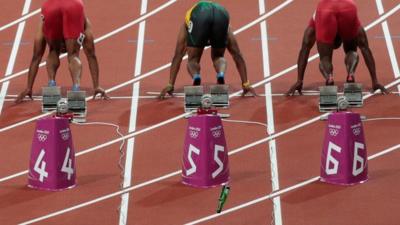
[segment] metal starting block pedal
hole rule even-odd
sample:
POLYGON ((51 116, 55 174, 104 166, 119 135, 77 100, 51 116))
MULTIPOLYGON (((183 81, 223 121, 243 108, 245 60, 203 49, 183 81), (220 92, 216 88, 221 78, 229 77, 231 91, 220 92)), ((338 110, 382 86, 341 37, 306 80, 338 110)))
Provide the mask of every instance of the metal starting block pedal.
POLYGON ((359 83, 344 83, 344 95, 349 103, 349 106, 352 107, 362 107, 363 105, 363 104, 362 85, 359 83))
POLYGON ((337 105, 338 103, 337 98, 338 100, 337 91, 338 90, 337 86, 323 86, 319 87, 320 92, 319 107, 320 112, 329 112, 337 109, 337 105))
POLYGON ((202 104, 201 103, 202 97, 204 93, 204 87, 202 86, 185 86, 184 89, 184 108, 185 112, 194 111, 192 110, 197 110, 197 108, 200 108, 202 104))
POLYGON ((87 110, 86 99, 86 92, 84 91, 68 91, 67 94, 68 104, 68 108, 69 112, 73 113, 73 120, 77 122, 85 122, 86 120, 87 110))
POLYGON ((60 87, 56 86, 52 86, 54 87, 43 87, 42 90, 42 112, 47 112, 51 111, 56 110, 57 106, 57 102, 61 99, 61 91, 60 87))
POLYGON ((216 107, 221 107, 225 108, 229 107, 229 97, 228 90, 229 86, 225 84, 226 85, 210 85, 210 92, 212 101, 212 105, 216 107))

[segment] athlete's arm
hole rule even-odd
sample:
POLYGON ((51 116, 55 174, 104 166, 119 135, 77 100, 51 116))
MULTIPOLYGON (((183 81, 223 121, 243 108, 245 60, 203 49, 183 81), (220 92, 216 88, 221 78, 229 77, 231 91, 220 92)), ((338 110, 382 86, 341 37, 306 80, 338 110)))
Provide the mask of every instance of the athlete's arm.
POLYGON ((297 65, 298 66, 297 71, 298 75, 296 83, 290 88, 286 94, 290 96, 295 94, 296 90, 298 91, 301 96, 302 94, 302 88, 304 76, 310 51, 314 45, 316 41, 316 37, 315 30, 313 27, 308 26, 305 31, 303 36, 302 45, 298 56, 297 65))
POLYGON ((162 90, 159 96, 160 99, 163 99, 167 93, 172 96, 174 90, 174 86, 176 79, 177 75, 179 71, 182 60, 186 52, 186 41, 187 37, 186 26, 184 23, 180 28, 176 44, 175 52, 173 57, 171 66, 170 71, 170 76, 168 85, 162 90))
POLYGON ((379 83, 377 78, 376 73, 375 61, 371 50, 369 47, 368 39, 365 30, 361 28, 358 33, 357 39, 357 43, 362 53, 365 62, 369 71, 372 83, 372 87, 373 91, 375 91, 379 89, 384 94, 388 94, 388 92, 384 86, 380 84, 379 83))
POLYGON ((44 54, 46 47, 46 43, 42 30, 42 25, 44 24, 40 20, 39 25, 34 41, 33 55, 30 63, 27 82, 27 86, 25 90, 19 94, 16 100, 15 99, 15 103, 21 103, 25 96, 29 96, 32 100, 32 90, 35 79, 38 71, 39 65, 44 54))
POLYGON ((228 39, 227 48, 233 59, 235 63, 237 69, 241 78, 243 91, 242 96, 250 92, 253 96, 256 96, 255 90, 251 87, 250 83, 247 76, 247 69, 245 61, 241 52, 237 41, 235 37, 230 28, 228 30, 228 34, 227 41, 228 39))
POLYGON ((83 49, 87 58, 89 66, 90 74, 91 74, 94 91, 93 99, 94 98, 95 98, 97 94, 99 94, 101 98, 108 99, 110 99, 109 98, 105 92, 104 89, 99 86, 99 67, 97 57, 95 53, 94 36, 93 37, 92 27, 90 22, 88 18, 86 18, 85 21, 85 28, 84 32, 85 36, 85 39, 83 43, 83 49))

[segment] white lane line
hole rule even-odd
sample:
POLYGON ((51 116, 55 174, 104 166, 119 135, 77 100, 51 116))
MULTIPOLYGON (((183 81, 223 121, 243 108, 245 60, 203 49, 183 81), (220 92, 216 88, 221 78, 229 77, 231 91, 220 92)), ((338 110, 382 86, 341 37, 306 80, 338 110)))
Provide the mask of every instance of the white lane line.
MULTIPOLYGON (((270 164, 269 166, 271 171, 270 178, 272 185, 272 191, 279 190, 279 176, 277 154, 277 148, 275 139, 271 139, 268 143, 269 147, 269 154, 270 164)), ((263 60, 264 79, 271 76, 270 67, 269 57, 268 34, 268 30, 266 21, 262 21, 260 25, 261 33, 261 40, 263 60)), ((272 83, 267 83, 264 88, 266 97, 265 100, 267 123, 267 131, 269 135, 273 135, 275 132, 275 126, 274 117, 273 102, 271 94, 272 94, 272 83)), ((275 197, 277 198, 272 199, 273 205, 273 218, 271 222, 276 225, 282 225, 281 204, 280 197, 275 197)), ((266 2, 263 0, 259 0, 259 10, 260 14, 264 14, 266 10, 266 2)))
MULTIPOLYGON (((120 27, 94 40, 94 43, 97 43, 117 34, 118 33, 123 31, 143 21, 157 13, 177 2, 177 0, 169 0, 169 1, 160 6, 152 11, 132 21, 127 24, 120 27)), ((13 79, 22 75, 24 75, 28 72, 28 68, 24 70, 17 73, 13 74, 6 78, 0 79, 0 83, 13 79)), ((39 67, 43 67, 45 65, 45 61, 39 65, 39 67)), ((63 54, 59 57, 62 58, 66 57, 66 54, 63 54)))
MULTIPOLYGON (((72 211, 106 200, 126 193, 149 185, 168 179, 177 175, 181 174, 181 171, 179 170, 151 180, 128 188, 85 202, 59 211, 21 223, 21 225, 25 225, 35 223, 41 221, 72 211)), ((257 203, 265 200, 277 197, 283 194, 296 189, 314 182, 319 180, 320 176, 318 176, 297 184, 275 192, 265 196, 233 208, 227 209, 223 211, 219 214, 216 214, 191 222, 192 224, 206 221, 226 214, 237 210, 257 203)), ((367 158, 370 160, 377 158, 390 153, 400 148, 400 144, 396 145, 383 151, 373 155, 367 158)))
MULTIPOLYGON (((133 167, 135 142, 135 137, 129 139, 127 144, 124 171, 123 189, 124 188, 131 186, 133 171, 132 172, 133 167)), ((135 67, 134 76, 136 77, 141 74, 143 55, 143 51, 145 35, 145 29, 146 21, 142 21, 139 25, 135 67)), ((133 83, 133 86, 131 104, 130 116, 129 127, 129 133, 136 131, 137 113, 138 109, 140 82, 133 83)), ((119 219, 119 225, 123 225, 127 224, 128 217, 129 199, 130 194, 127 193, 121 196, 120 214, 119 219)), ((140 15, 144 15, 147 10, 147 0, 142 0, 141 3, 140 15)))
MULTIPOLYGON (((231 208, 225 210, 218 214, 215 214, 207 216, 202 218, 185 224, 186 225, 192 225, 197 224, 228 214, 244 208, 249 207, 253 205, 272 198, 275 198, 282 195, 294 190, 297 189, 301 188, 305 186, 313 183, 319 180, 321 176, 317 176, 309 179, 305 181, 286 188, 269 194, 247 202, 231 208)), ((400 148, 400 144, 399 144, 386 149, 381 151, 375 154, 368 157, 368 161, 382 156, 390 153, 400 148)))
MULTIPOLYGON (((14 69, 16 59, 21 41, 24 30, 25 24, 25 22, 21 22, 18 26, 11 53, 10 56, 5 75, 6 77, 11 75, 14 69)), ((4 82, 2 85, 0 92, 0 114, 1 114, 8 88, 9 84, 9 82, 4 82)), ((31 4, 31 0, 25 0, 25 3, 23 7, 22 15, 23 15, 29 12, 30 4, 31 4)))
MULTIPOLYGON (((395 78, 399 78, 400 77, 400 73, 399 66, 396 55, 391 37, 391 34, 389 30, 388 22, 386 21, 381 24, 384 34, 386 44, 390 58, 391 63, 395 78)), ((382 15, 384 12, 384 8, 381 0, 376 0, 376 3, 379 15, 382 15)), ((397 88, 398 91, 400 91, 400 85, 398 85, 397 88)))
POLYGON ((40 7, 39 9, 36 10, 28 14, 27 14, 28 12, 22 14, 23 16, 24 14, 24 16, 12 22, 1 27, 0 26, 0 31, 2 31, 12 26, 22 22, 35 15, 40 13, 41 11, 40 7))
MULTIPOLYGON (((85 154, 116 143, 146 132, 157 128, 185 117, 191 113, 185 113, 155 125, 148 127, 136 132, 127 135, 127 136, 116 139, 106 143, 101 144, 78 153, 77 155, 85 154)), ((320 116, 310 120, 303 123, 292 128, 293 130, 319 120, 320 116)), ((273 77, 281 76, 282 74, 290 72, 292 70, 298 67, 295 65, 278 73, 272 76, 273 77)), ((18 126, 28 122, 23 121, 8 127, 0 129, 0 133, 5 130, 10 129, 14 126, 18 126)), ((0 179, 0 183, 17 177, 17 175, 15 174, 0 179)), ((387 18, 388 15, 392 15, 394 13, 393 9, 386 14, 378 19, 377 21, 383 21, 382 18, 387 18)), ((387 85, 386 87, 389 88, 399 83, 400 83, 400 78, 387 85)), ((374 94, 370 93, 362 97, 366 100, 374 94)), ((32 121, 42 117, 42 115, 40 115, 28 120, 32 121)), ((268 79, 258 82, 260 86, 264 81, 268 82, 272 79, 268 79)), ((288 129, 281 132, 280 133, 284 134, 292 130, 288 129)), ((238 95, 240 91, 230 95, 230 97, 238 95)), ((262 144, 266 140, 261 140, 256 144, 262 144)), ((398 4, 397 11, 400 7, 400 4, 398 4)), ((320 117, 326 116, 328 114, 325 114, 320 117)), ((373 28, 370 25, 368 29, 373 28)), ((44 115, 49 115, 52 113, 48 113, 44 115)), ((19 172, 16 174, 20 174, 24 172, 19 172)), ((273 138, 277 138, 275 134, 273 138)), ((372 24, 378 24, 373 22, 372 24)), ((318 55, 314 55, 314 56, 318 57, 318 55)), ((28 171, 23 171, 26 173, 28 171)))

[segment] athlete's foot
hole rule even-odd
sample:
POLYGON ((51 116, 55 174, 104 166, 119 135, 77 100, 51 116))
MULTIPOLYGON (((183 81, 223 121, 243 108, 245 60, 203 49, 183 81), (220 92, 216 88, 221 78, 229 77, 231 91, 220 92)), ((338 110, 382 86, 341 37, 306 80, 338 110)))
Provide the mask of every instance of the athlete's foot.
POLYGON ((72 91, 79 91, 80 89, 79 85, 77 84, 73 84, 72 89, 72 91))
POLYGON ((201 84, 201 78, 199 77, 197 77, 193 79, 193 86, 197 86, 201 84))
POLYGON ((54 80, 49 80, 48 82, 48 86, 51 87, 55 87, 56 85, 56 81, 54 80))
POLYGON ((354 83, 355 81, 354 75, 353 74, 349 74, 346 79, 346 82, 349 83, 354 83))
POLYGON ((334 85, 334 82, 332 74, 331 76, 330 74, 326 80, 326 86, 330 86, 334 85))
POLYGON ((220 84, 225 84, 224 75, 223 73, 218 73, 217 76, 217 83, 220 84))

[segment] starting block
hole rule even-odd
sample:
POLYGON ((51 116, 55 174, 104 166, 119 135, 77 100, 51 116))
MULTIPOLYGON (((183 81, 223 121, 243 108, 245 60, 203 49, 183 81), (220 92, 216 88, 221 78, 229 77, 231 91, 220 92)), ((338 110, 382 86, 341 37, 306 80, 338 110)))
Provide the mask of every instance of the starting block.
POLYGON ((349 103, 349 106, 352 107, 362 107, 363 105, 363 104, 362 85, 359 83, 345 83, 344 86, 344 95, 349 103))
POLYGON ((221 107, 225 108, 229 107, 229 97, 228 90, 229 86, 227 85, 210 85, 210 92, 212 100, 212 105, 216 107, 221 107))
POLYGON ((73 115, 73 120, 77 122, 85 122, 86 120, 87 111, 86 96, 86 92, 84 91, 68 91, 67 93, 68 105, 68 109, 73 115))
POLYGON ((182 164, 182 182, 186 185, 197 187, 206 188, 226 184, 229 180, 228 153, 222 122, 220 116, 213 114, 198 114, 189 118, 186 132, 182 164))
POLYGON ((201 104, 203 93, 204 95, 204 86, 185 86, 184 89, 184 108, 185 112, 189 112, 201 107, 202 103, 201 104))
POLYGON ((58 191, 71 188, 76 185, 75 155, 71 131, 69 127, 69 122, 67 118, 53 117, 46 117, 37 121, 32 143, 29 166, 28 185, 29 187, 37 189, 53 191, 58 191))
POLYGON ((47 112, 56 110, 57 106, 57 102, 61 99, 61 91, 60 87, 56 86, 52 87, 43 87, 42 90, 42 112, 47 112))
MULTIPOLYGON (((185 86, 184 89, 184 106, 185 112, 188 112, 197 110, 197 109, 202 107, 202 98, 205 94, 204 86, 185 86)), ((229 106, 229 95, 228 90, 229 86, 227 85, 210 85, 209 90, 209 94, 211 97, 211 105, 215 107, 224 108, 230 107, 229 106)))
POLYGON ((321 181, 334 184, 347 185, 351 185, 365 182, 368 178, 367 155, 367 150, 365 141, 363 128, 360 115, 358 113, 348 112, 334 112, 329 115, 328 118, 321 158, 321 165, 320 169, 321 181))
POLYGON ((337 109, 338 103, 337 98, 338 100, 337 90, 338 90, 337 86, 323 86, 319 87, 320 92, 319 107, 320 112, 327 112, 332 111, 337 109))

